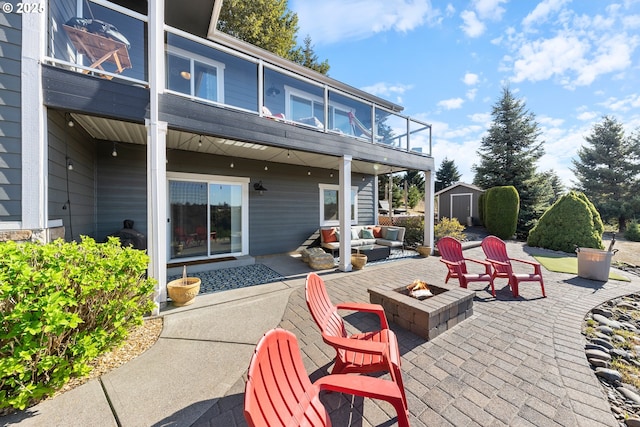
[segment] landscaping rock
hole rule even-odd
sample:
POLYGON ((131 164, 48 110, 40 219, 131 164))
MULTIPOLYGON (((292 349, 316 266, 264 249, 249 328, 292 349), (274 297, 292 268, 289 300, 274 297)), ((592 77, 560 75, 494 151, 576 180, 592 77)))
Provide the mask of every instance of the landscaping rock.
POLYGON ((606 368, 596 368, 595 372, 597 376, 598 376, 612 382, 617 382, 621 381, 622 377, 622 376, 617 370, 606 368))

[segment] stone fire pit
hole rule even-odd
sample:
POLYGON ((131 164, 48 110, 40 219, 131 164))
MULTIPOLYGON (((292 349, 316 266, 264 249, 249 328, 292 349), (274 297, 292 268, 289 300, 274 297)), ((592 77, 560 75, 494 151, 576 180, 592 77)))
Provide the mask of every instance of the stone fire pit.
POLYGON ((406 286, 399 287, 395 284, 385 284, 369 288, 370 302, 382 305, 386 313, 388 320, 428 340, 432 339, 469 317, 473 314, 473 300, 475 292, 458 286, 440 285, 429 285, 429 289, 434 296, 418 299, 410 296, 406 286))

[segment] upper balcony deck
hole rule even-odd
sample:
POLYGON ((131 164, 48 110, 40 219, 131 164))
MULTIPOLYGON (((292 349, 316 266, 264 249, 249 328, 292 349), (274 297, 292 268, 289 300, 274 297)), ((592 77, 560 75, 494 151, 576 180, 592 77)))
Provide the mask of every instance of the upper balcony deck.
POLYGON ((399 150, 431 156, 431 125, 400 114, 401 107, 297 65, 249 45, 242 50, 242 42, 226 43, 228 36, 212 41, 165 24, 165 58, 149 62, 147 51, 148 41, 148 22, 147 15, 104 0, 92 0, 81 2, 74 0, 58 0, 49 4, 47 63, 70 70, 140 86, 148 86, 149 70, 164 67, 165 93, 224 108, 253 114, 271 119, 285 126, 296 126, 323 133, 343 136, 399 150))

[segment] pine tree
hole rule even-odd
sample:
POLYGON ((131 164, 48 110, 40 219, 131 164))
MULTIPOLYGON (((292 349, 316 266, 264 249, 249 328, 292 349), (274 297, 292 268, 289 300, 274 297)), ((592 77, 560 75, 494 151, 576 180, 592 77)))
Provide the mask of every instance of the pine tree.
POLYGON ((625 137, 625 133, 622 125, 614 117, 604 116, 602 122, 595 124, 590 135, 584 138, 589 145, 584 145, 577 151, 578 159, 572 161, 574 168, 572 169, 578 180, 577 188, 584 193, 594 204, 605 222, 612 220, 617 220, 619 229, 622 233, 626 228, 626 221, 640 214, 638 210, 640 199, 638 192, 640 188, 640 136, 637 132, 629 137, 625 137))
POLYGON ((461 175, 456 165, 454 160, 449 160, 445 157, 442 162, 439 168, 436 172, 435 181, 435 190, 436 192, 448 187, 453 184, 459 181, 461 177, 461 175))
POLYGON ((304 46, 294 49, 289 56, 289 59, 308 68, 312 69, 322 74, 327 74, 330 67, 327 59, 320 63, 317 56, 314 52, 311 39, 309 35, 307 35, 304 40, 304 46))
POLYGON ((224 0, 218 21, 218 30, 312 69, 327 75, 329 68, 327 59, 320 63, 312 48, 311 38, 307 36, 304 40, 304 46, 296 47, 296 36, 299 29, 297 14, 288 9, 288 0, 224 0))
POLYGON ((523 101, 515 98, 509 87, 505 86, 502 91, 502 96, 492 108, 493 121, 486 136, 482 139, 478 154, 480 158, 479 164, 473 166, 475 173, 473 183, 481 188, 486 189, 496 186, 515 186, 520 198, 520 207, 516 235, 520 238, 526 238, 529 231, 547 207, 545 198, 548 194, 548 187, 543 176, 536 171, 536 163, 544 154, 543 142, 539 141, 540 133, 534 114, 528 111, 523 101))

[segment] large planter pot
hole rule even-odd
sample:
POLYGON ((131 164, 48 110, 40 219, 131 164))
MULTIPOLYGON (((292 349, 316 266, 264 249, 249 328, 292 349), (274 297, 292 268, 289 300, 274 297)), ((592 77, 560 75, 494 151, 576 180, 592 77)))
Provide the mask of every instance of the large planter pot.
POLYGON ((168 295, 172 300, 174 306, 180 307, 189 305, 193 303, 200 290, 201 279, 196 277, 187 277, 174 280, 168 283, 167 286, 168 295))
POLYGON ((417 245, 416 250, 422 258, 423 257, 427 257, 431 254, 432 248, 429 246, 418 246, 417 245))
POLYGON ((368 259, 366 255, 362 254, 352 254, 351 257, 351 263, 354 270, 361 270, 365 265, 368 259))

